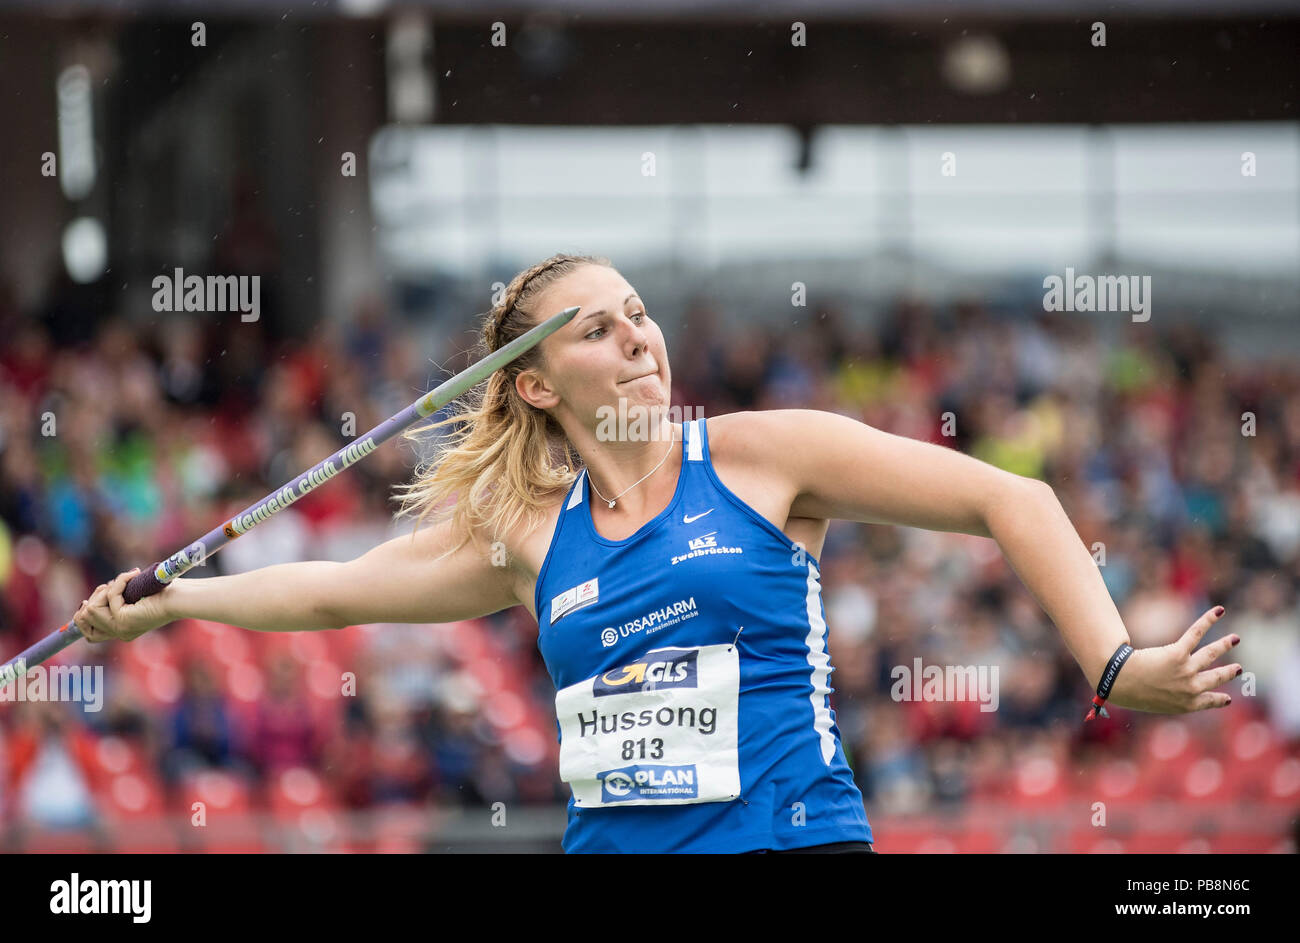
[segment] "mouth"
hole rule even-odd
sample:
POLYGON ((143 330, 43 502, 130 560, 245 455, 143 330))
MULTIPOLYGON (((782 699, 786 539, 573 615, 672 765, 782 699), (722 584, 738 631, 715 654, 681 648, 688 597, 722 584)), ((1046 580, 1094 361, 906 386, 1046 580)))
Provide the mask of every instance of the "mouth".
POLYGON ((622 384, 633 382, 637 380, 649 377, 653 377, 657 375, 657 371, 630 378, 619 382, 620 386, 622 384))

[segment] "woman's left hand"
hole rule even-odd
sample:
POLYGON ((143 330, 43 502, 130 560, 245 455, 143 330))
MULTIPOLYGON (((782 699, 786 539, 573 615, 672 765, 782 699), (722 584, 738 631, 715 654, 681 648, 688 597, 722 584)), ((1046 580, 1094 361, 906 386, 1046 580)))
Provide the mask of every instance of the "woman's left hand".
POLYGON ((1223 614, 1223 607, 1214 607, 1197 619, 1178 640, 1164 646, 1135 650, 1119 671, 1107 702, 1114 706, 1156 713, 1173 714, 1225 707, 1231 703, 1231 696, 1214 690, 1242 673, 1241 664, 1210 667, 1241 639, 1230 634, 1198 650, 1197 645, 1209 629, 1223 614))

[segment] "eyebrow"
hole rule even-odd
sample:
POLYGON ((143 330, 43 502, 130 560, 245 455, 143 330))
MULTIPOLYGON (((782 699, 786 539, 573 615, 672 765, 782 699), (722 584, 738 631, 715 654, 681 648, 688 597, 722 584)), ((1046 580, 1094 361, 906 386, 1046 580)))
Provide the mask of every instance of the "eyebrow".
MULTIPOLYGON (((583 316, 577 323, 581 323, 589 318, 596 317, 608 314, 607 309, 601 309, 583 316)), ((636 292, 634 291, 627 296, 623 302, 624 307, 633 297, 638 297, 636 292)))

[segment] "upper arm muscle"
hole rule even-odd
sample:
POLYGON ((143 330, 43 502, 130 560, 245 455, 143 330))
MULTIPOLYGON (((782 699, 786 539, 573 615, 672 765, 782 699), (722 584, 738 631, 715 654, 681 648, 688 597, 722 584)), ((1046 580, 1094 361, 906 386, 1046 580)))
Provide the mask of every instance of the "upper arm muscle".
POLYGON ((889 523, 935 530, 989 536, 985 522, 988 502, 999 499, 1013 482, 1032 486, 1030 481, 952 449, 885 432, 845 416, 817 410, 789 409, 754 414, 770 425, 765 436, 767 452, 788 472, 796 495, 790 511, 792 516, 832 518, 860 522, 889 523))

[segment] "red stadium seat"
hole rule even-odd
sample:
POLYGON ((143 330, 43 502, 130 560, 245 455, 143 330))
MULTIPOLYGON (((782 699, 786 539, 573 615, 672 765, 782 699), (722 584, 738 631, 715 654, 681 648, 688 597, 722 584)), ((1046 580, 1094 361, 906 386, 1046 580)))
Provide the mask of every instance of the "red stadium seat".
POLYGON ((259 833, 252 834, 244 841, 217 844, 204 849, 207 853, 218 854, 230 854, 239 855, 273 853, 281 850, 268 842, 259 833))
POLYGON ((1209 838, 1209 852, 1215 854, 1262 854, 1275 853, 1279 836, 1266 833, 1241 833, 1225 832, 1209 838))
POLYGON ((1140 737, 1143 765, 1157 764, 1177 774, 1200 757, 1189 723, 1180 719, 1165 719, 1152 724, 1140 737))
POLYGON ((205 770, 192 773, 184 777, 177 792, 177 810, 188 828, 186 839, 190 850, 208 853, 260 853, 277 850, 265 841, 260 816, 252 811, 252 797, 250 785, 243 777, 222 770, 205 770), (195 822, 194 802, 205 802, 201 824, 195 822))
POLYGON ((228 814, 223 814, 215 818, 209 817, 205 827, 194 829, 193 841, 195 850, 205 853, 215 854, 275 852, 281 850, 266 835, 268 824, 265 816, 246 812, 236 812, 228 814))
POLYGON ((113 852, 117 854, 177 854, 185 851, 172 823, 161 819, 149 819, 114 829, 113 852))
POLYGON ((175 803, 178 811, 188 816, 193 813, 193 803, 203 802, 209 821, 214 817, 247 812, 251 809, 251 790, 249 784, 241 777, 223 770, 198 770, 185 774, 176 791, 175 803))
POLYGON ((947 836, 948 831, 932 819, 891 821, 882 817, 874 820, 876 842, 875 846, 881 853, 910 854, 922 853, 923 845, 927 850, 923 853, 952 853, 956 846, 947 836), (944 840, 938 843, 931 841, 936 837, 944 840))
POLYGON ((304 691, 311 699, 332 702, 338 702, 342 696, 342 682, 343 669, 331 660, 322 658, 314 661, 307 667, 304 680, 304 691))
POLYGON ((118 821, 159 817, 164 812, 163 790, 157 778, 143 770, 115 775, 107 782, 107 787, 101 795, 105 813, 110 818, 118 821))
MULTIPOLYGON (((183 679, 181 673, 169 663, 137 662, 124 662, 123 666, 136 684, 145 705, 151 712, 164 711, 177 703, 183 691, 183 679)), ((147 635, 130 644, 134 645, 148 637, 147 635)))
POLYGON ((222 623, 203 620, 190 620, 190 627, 183 639, 187 650, 195 654, 206 655, 212 660, 228 664, 248 660, 252 657, 251 630, 222 623))
POLYGON ((288 851, 339 851, 348 838, 344 831, 344 823, 339 813, 340 806, 327 784, 313 771, 303 767, 294 767, 276 775, 271 785, 269 806, 279 826, 288 851))
POLYGON ((1143 830, 1126 836, 1123 841, 1125 853, 1132 854, 1166 854, 1183 853, 1190 843, 1198 843, 1205 851, 1209 848, 1204 839, 1197 839, 1183 831, 1143 830))
POLYGON ((162 665, 177 666, 178 661, 175 651, 175 640, 179 626, 147 633, 128 645, 118 647, 116 651, 123 664, 131 664, 139 666, 162 665))
POLYGON ((97 775, 101 780, 106 781, 117 775, 145 769, 147 756, 143 746, 129 739, 111 735, 100 738, 96 743, 92 755, 97 775))
POLYGON ((1070 830, 1065 836, 1064 847, 1058 850, 1073 854, 1122 854, 1127 852, 1127 844, 1114 830, 1104 827, 1081 826, 1070 830))
POLYGON ((479 684, 483 690, 496 692, 502 689, 503 681, 501 665, 489 654, 475 658, 466 665, 466 669, 469 673, 479 684))
POLYGON ((220 675, 222 691, 230 701, 247 705, 254 705, 260 701, 265 694, 266 686, 264 675, 261 669, 249 660, 230 664, 220 675))
POLYGON ((485 655, 489 654, 486 635, 488 630, 481 620, 466 620, 444 626, 444 633, 440 636, 448 652, 461 662, 467 664, 485 655))
POLYGON ((270 810, 277 815, 294 815, 306 809, 336 809, 338 805, 325 782, 313 771, 304 767, 296 767, 280 771, 270 783, 270 810))
POLYGON ((267 665, 277 656, 290 654, 290 636, 296 633, 278 632, 265 632, 248 630, 249 644, 254 652, 255 660, 261 665, 267 665))
POLYGON ((211 622, 206 620, 186 619, 177 624, 173 637, 173 646, 178 657, 182 662, 195 659, 209 663, 217 661, 216 649, 224 629, 229 628, 219 623, 211 622))
POLYGON ((378 853, 418 853, 423 850, 422 841, 430 823, 431 813, 428 808, 415 804, 388 805, 375 810, 371 818, 372 828, 367 836, 353 835, 353 845, 360 851, 372 851, 378 853))
POLYGON ((281 633, 289 637, 288 650, 292 657, 305 667, 315 661, 328 658, 329 654, 328 644, 323 637, 323 632, 314 632, 301 631, 297 632, 281 633))
POLYGON ((1012 772, 1013 800, 1018 806, 1038 807, 1060 805, 1068 796, 1068 786, 1061 763, 1054 758, 1048 756, 1035 755, 1018 758, 1012 772))
POLYGON ((1045 844, 1042 838, 1037 834, 1029 832, 1018 832, 999 837, 995 851, 1001 854, 1040 854, 1049 852, 1053 849, 1049 843, 1045 844))
POLYGON ((531 725, 520 725, 503 736, 503 747, 510 761, 526 766, 536 766, 546 763, 550 745, 546 736, 531 725))
POLYGON ((72 831, 61 830, 27 829, 22 836, 19 850, 25 854, 84 854, 95 853, 103 850, 93 834, 82 830, 72 831))
POLYGON ((1126 802, 1141 801, 1151 798, 1148 785, 1143 779, 1141 766, 1132 759, 1117 757, 1105 759, 1090 771, 1090 775, 1076 779, 1072 793, 1075 798, 1088 802, 1096 801, 1111 802, 1122 801, 1126 802))
POLYGON ((1229 782, 1223 764, 1218 759, 1211 757, 1203 757, 1186 768, 1182 778, 1182 791, 1181 798, 1185 801, 1218 805, 1224 803, 1230 796, 1229 782))
POLYGON ((1268 776, 1268 789, 1264 799, 1269 803, 1292 807, 1300 803, 1300 758, 1290 756, 1280 760, 1268 776))
POLYGON ((1229 791, 1233 796, 1250 800, 1264 800, 1267 796, 1270 778, 1275 769, 1285 758, 1284 747, 1270 726, 1262 721, 1250 720, 1237 726, 1229 736, 1227 754, 1224 759, 1225 770, 1229 783, 1229 791))
POLYGON ((985 829, 960 829, 954 833, 952 837, 956 846, 956 853, 963 854, 993 854, 1001 851, 1006 839, 993 831, 985 829))
POLYGON ((1141 769, 1138 789, 1146 796, 1169 799, 1182 798, 1185 794, 1185 778, 1189 770, 1206 756, 1192 736, 1190 725, 1179 719, 1158 721, 1140 737, 1140 755, 1138 761, 1141 769))
POLYGON ((331 659, 340 665, 355 666, 360 653, 368 647, 372 636, 377 627, 373 626, 355 626, 336 630, 317 633, 325 642, 329 650, 331 659))

